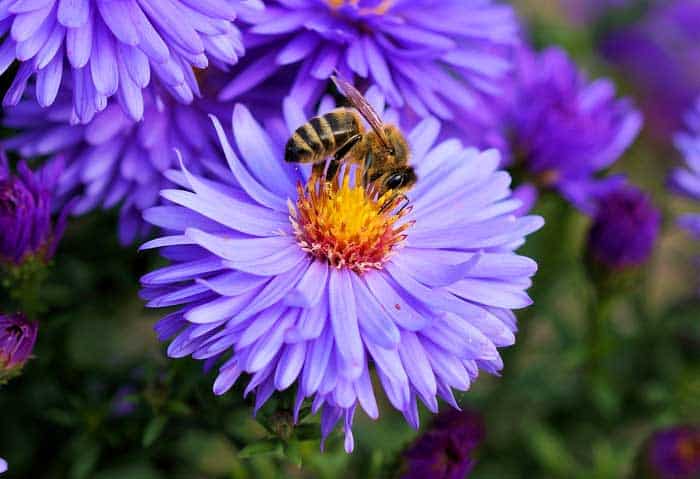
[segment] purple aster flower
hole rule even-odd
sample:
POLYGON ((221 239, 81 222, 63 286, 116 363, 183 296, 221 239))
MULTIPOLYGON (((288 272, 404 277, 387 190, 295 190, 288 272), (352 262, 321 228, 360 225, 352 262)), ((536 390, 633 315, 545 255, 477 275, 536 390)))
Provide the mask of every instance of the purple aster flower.
POLYGON ((0 74, 16 60, 20 62, 19 70, 4 99, 5 106, 19 103, 28 81, 34 75, 36 79, 35 93, 38 103, 44 107, 53 104, 62 85, 70 82, 74 115, 80 122, 88 123, 98 111, 106 109, 109 97, 115 96, 127 115, 136 120, 142 119, 145 106, 142 91, 149 83, 153 74, 180 102, 189 103, 199 92, 194 70, 207 68, 210 60, 220 65, 234 64, 244 50, 240 33, 233 24, 240 0, 44 0, 39 1, 7 0, 0 2, 0 33, 4 36, 0 46, 0 74))
POLYGON ((618 65, 635 89, 645 116, 647 129, 665 141, 682 126, 682 119, 686 109, 700 91, 700 70, 696 67, 700 60, 700 4, 695 0, 658 1, 641 21, 629 27, 612 33, 603 42, 601 48, 606 58, 618 65))
POLYGON ((8 468, 8 466, 7 461, 0 457, 0 474, 7 472, 8 468))
POLYGON ((87 125, 70 125, 73 114, 70 95, 64 91, 50 108, 44 109, 29 100, 25 100, 15 107, 6 111, 4 126, 19 129, 20 133, 4 141, 4 147, 16 151, 25 158, 47 155, 65 160, 66 167, 59 180, 56 193, 60 202, 77 195, 78 199, 72 212, 78 216, 97 207, 110 208, 121 202, 119 238, 125 244, 146 233, 149 228, 142 220, 142 210, 157 203, 160 189, 171 185, 162 174, 176 162, 174 148, 178 149, 192 161, 197 160, 197 167, 216 157, 216 138, 209 125, 206 112, 218 112, 222 106, 209 102, 206 98, 196 100, 192 105, 182 105, 154 86, 143 91, 144 107, 144 121, 137 122, 130 118, 114 100, 87 125))
POLYGON ((594 197, 620 183, 620 179, 613 177, 603 180, 596 180, 595 175, 613 164, 635 139, 642 123, 641 116, 626 99, 616 100, 614 83, 606 79, 588 81, 565 52, 557 48, 550 48, 538 54, 523 48, 519 66, 517 91, 508 127, 510 136, 513 160, 540 186, 554 189, 580 209, 590 213, 594 197))
POLYGON ((30 321, 21 313, 7 315, 0 313, 0 384, 17 375, 29 358, 32 352, 37 337, 38 329, 38 322, 30 321))
MULTIPOLYGON (((700 97, 694 107, 686 116, 687 131, 677 134, 675 142, 677 147, 684 155, 687 168, 677 168, 672 171, 669 183, 670 189, 676 193, 700 202, 700 97)), ((700 214, 689 213, 681 216, 678 223, 700 239, 700 214)))
POLYGON ((18 164, 18 175, 12 175, 4 152, 0 152, 0 232, 0 264, 20 265, 31 256, 45 263, 52 258, 65 227, 68 208, 64 209, 55 224, 51 221, 52 198, 57 176, 61 173, 63 166, 60 159, 50 162, 38 172, 31 171, 24 161, 18 164))
POLYGON ((679 426, 662 430, 655 433, 650 440, 648 447, 648 461, 656 478, 661 479, 694 479, 700 476, 700 428, 693 426, 679 426))
POLYGON ((406 472, 400 477, 404 479, 421 479, 425 478, 440 479, 464 479, 476 463, 472 457, 473 450, 484 440, 485 432, 482 418, 477 414, 465 411, 449 410, 436 416, 433 426, 416 441, 404 454, 406 462, 405 468, 406 472))
MULTIPOLYGON (((513 253, 528 234, 543 226, 542 218, 512 215, 521 203, 510 198, 510 175, 497 169, 501 159, 496 151, 481 152, 463 147, 457 139, 436 143, 441 124, 433 118, 423 120, 407 135, 419 181, 409 194, 410 208, 398 208, 399 199, 392 196, 378 198, 356 181, 361 170, 343 167, 333 181, 319 181, 306 167, 294 168, 283 161, 284 142, 307 118, 299 105, 289 98, 284 102, 285 122, 273 122, 264 130, 243 105, 236 105, 233 116, 234 147, 230 144, 219 121, 213 120, 229 166, 228 185, 199 177, 185 168, 169 176, 183 188, 162 191, 169 204, 148 209, 144 216, 158 225, 167 224, 167 235, 144 244, 143 249, 158 248, 174 263, 144 276, 142 295, 150 307, 181 307, 158 322, 156 329, 161 340, 170 340, 168 355, 175 358, 189 356, 220 366, 213 393, 224 395, 244 372, 251 376, 245 393, 255 391, 257 411, 275 391, 297 386, 296 416, 305 398, 313 399, 312 411, 322 410, 321 428, 324 439, 342 417, 347 451, 353 450, 352 421, 358 404, 372 419, 379 416, 370 375, 372 364, 391 404, 403 413, 410 424, 418 428, 417 398, 436 413, 438 396, 456 407, 452 389, 467 390, 481 368, 495 374, 503 367, 497 348, 513 344, 516 321, 512 310, 532 304, 526 292, 537 266, 531 259, 513 253)), ((367 94, 371 102, 382 112, 380 95, 367 94)))
POLYGON ((500 84, 512 67, 512 46, 519 42, 517 19, 513 8, 486 0, 306 0, 293 1, 271 0, 265 10, 246 15, 244 19, 253 25, 245 33, 245 43, 252 53, 236 70, 235 78, 220 92, 223 99, 233 99, 264 81, 291 70, 294 77, 290 94, 302 105, 313 104, 329 86, 329 76, 337 69, 343 77, 364 81, 365 86, 378 85, 392 107, 403 108, 402 116, 421 118, 433 115, 465 128, 474 121, 487 124, 494 122, 491 113, 501 91, 500 84))
POLYGON ((598 200, 597 208, 588 237, 587 248, 589 256, 595 261, 609 268, 618 270, 641 265, 649 258, 656 242, 660 228, 661 214, 651 201, 648 195, 635 187, 628 185, 623 185, 602 195, 598 200))

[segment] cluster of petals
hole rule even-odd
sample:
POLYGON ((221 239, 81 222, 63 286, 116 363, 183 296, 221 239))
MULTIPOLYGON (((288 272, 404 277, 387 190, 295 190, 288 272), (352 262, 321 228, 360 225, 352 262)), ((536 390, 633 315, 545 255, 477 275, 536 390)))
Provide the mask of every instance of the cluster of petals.
MULTIPOLYGON (((671 174, 669 183, 672 191, 678 194, 700 202, 700 97, 686 116, 687 129, 683 132, 677 134, 675 140, 676 146, 684 156, 686 167, 679 167, 674 169, 671 174)), ((680 225, 698 237, 700 237, 700 213, 686 213, 679 218, 680 225)))
POLYGON ((28 98, 6 112, 5 126, 18 129, 19 133, 1 142, 6 149, 17 152, 24 158, 49 156, 64 163, 65 168, 58 178, 55 196, 60 204, 76 198, 71 213, 79 215, 98 207, 109 208, 121 203, 119 236, 122 243, 129 243, 146 233, 149 228, 142 220, 142 211, 158 202, 160 190, 169 184, 163 173, 175 165, 174 148, 178 149, 199 165, 216 158, 215 136, 211 131, 206 113, 217 109, 206 104, 206 99, 199 99, 189 105, 179 103, 161 89, 153 87, 143 92, 145 109, 143 121, 137 122, 130 118, 117 103, 112 101, 86 125, 72 122, 71 96, 63 92, 51 107, 44 109, 28 98))
POLYGON ((38 323, 27 319, 23 314, 19 313, 13 314, 0 314, 0 381, 2 381, 4 375, 8 372, 21 367, 29 358, 32 352, 37 338, 38 330, 38 323))
POLYGON ((56 221, 52 221, 53 203, 53 195, 56 188, 56 181, 63 168, 63 162, 58 158, 48 163, 40 170, 35 172, 30 169, 25 162, 19 162, 16 175, 11 171, 5 153, 0 151, 0 262, 19 266, 32 255, 42 261, 48 261, 53 255, 59 240, 63 233, 70 204, 65 207, 56 221))
POLYGON ((616 98, 615 87, 612 81, 605 79, 588 80, 563 50, 553 47, 538 53, 524 47, 520 52, 513 105, 507 126, 510 143, 510 161, 520 165, 537 186, 554 189, 581 210, 591 213, 594 208, 596 197, 620 185, 623 178, 613 176, 598 180, 597 175, 616 162, 637 136, 642 124, 642 117, 629 100, 616 98))
MULTIPOLYGON (((296 416, 305 398, 312 400, 312 411, 321 411, 321 428, 324 439, 342 418, 347 452, 353 450, 352 421, 358 404, 372 419, 379 415, 371 374, 373 369, 392 406, 401 411, 412 426, 419 427, 418 400, 436 413, 439 397, 457 408, 452 390, 466 391, 481 369, 496 375, 503 365, 497 348, 513 345, 516 322, 513 310, 532 304, 526 292, 536 268, 535 262, 514 252, 528 234, 543 226, 541 217, 513 215, 521 203, 511 197, 509 174, 499 170, 500 158, 495 150, 483 152, 464 147, 458 139, 439 141, 440 123, 432 118, 421 121, 407 135, 419 181, 409 193, 411 210, 398 221, 411 223, 404 242, 381 267, 358 274, 346 268, 336 268, 304 251, 296 239, 289 212, 298 198, 297 185, 308 181, 309 168, 293 168, 283 161, 284 140, 307 119, 300 105, 288 98, 284 105, 285 118, 264 129, 243 105, 237 105, 233 114, 233 146, 218 120, 213 120, 230 170, 220 180, 209 180, 189 171, 185 157, 182 169, 169 175, 181 188, 162 191, 167 204, 146 210, 145 217, 166 230, 166 235, 145 244, 143 248, 159 248, 172 264, 142 277, 142 295, 150 307, 180 307, 155 326, 161 340, 169 341, 168 354, 172 357, 191 356, 219 369, 213 388, 216 394, 225 394, 244 373, 250 378, 245 393, 255 392, 256 411, 276 392, 296 386, 296 416)), ((383 97, 375 91, 367 94, 379 112, 383 110, 383 97)))
POLYGON ((290 74, 294 77, 287 89, 302 106, 312 104, 326 91, 329 76, 336 70, 343 76, 365 86, 377 85, 393 108, 402 108, 404 117, 424 118, 431 115, 458 125, 468 118, 486 124, 493 121, 492 111, 505 77, 512 69, 512 47, 520 42, 518 22, 512 7, 487 0, 294 0, 270 0, 265 9, 245 15, 243 19, 251 25, 245 31, 246 47, 250 47, 250 56, 237 67, 229 85, 221 91, 221 98, 232 99, 281 74, 290 74))
MULTIPOLYGON (((688 106, 700 92, 700 77, 695 67, 700 51, 700 45, 697 26, 700 15, 700 3, 695 0, 651 1, 640 13, 641 17, 635 14, 630 16, 636 20, 614 28, 601 39, 600 50, 607 61, 616 66, 634 92, 645 118, 645 132, 666 143, 683 125, 683 117, 688 106)), ((608 3, 618 2, 634 13, 640 4, 632 0, 607 0, 608 3)))
POLYGON ((0 5, 0 73, 5 72, 16 60, 21 64, 4 99, 5 106, 19 103, 29 80, 34 76, 36 100, 43 107, 53 104, 59 92, 69 84, 75 117, 84 124, 107 107, 109 98, 115 96, 127 115, 136 120, 143 119, 144 107, 143 91, 155 77, 180 101, 188 104, 199 92, 194 69, 203 69, 214 63, 220 66, 235 64, 244 51, 241 33, 233 23, 239 8, 254 10, 257 2, 248 0, 243 7, 240 0, 1 0, 0 5))

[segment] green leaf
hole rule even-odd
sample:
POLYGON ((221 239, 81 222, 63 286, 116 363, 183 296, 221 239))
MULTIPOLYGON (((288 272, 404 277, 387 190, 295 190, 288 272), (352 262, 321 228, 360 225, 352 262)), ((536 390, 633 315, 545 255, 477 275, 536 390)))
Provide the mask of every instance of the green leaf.
POLYGON ((174 401, 170 401, 167 405, 168 410, 174 414, 184 416, 191 414, 191 409, 188 405, 181 401, 176 400, 174 401))
POLYGON ((76 459, 71 468, 70 475, 71 479, 84 479, 90 477, 92 472, 95 468, 99 459, 100 450, 98 444, 88 444, 83 447, 77 448, 80 452, 76 455, 76 459))
POLYGON ((533 453, 542 466, 553 475, 557 477, 573 477, 580 468, 573 456, 570 454, 561 438, 553 431, 541 425, 533 424, 528 433, 530 445, 533 453))
POLYGON ((283 444, 281 441, 274 439, 257 442, 249 445, 240 450, 238 454, 238 457, 243 459, 258 456, 275 454, 281 456, 283 452, 283 444))
POLYGON ((297 441, 290 441, 284 451, 286 459, 292 464, 298 468, 301 468, 303 463, 303 458, 300 446, 297 441))
POLYGON ((152 419, 146 427, 143 434, 142 443, 143 447, 148 447, 153 444, 156 439, 161 435, 166 424, 169 419, 163 416, 159 416, 152 419))

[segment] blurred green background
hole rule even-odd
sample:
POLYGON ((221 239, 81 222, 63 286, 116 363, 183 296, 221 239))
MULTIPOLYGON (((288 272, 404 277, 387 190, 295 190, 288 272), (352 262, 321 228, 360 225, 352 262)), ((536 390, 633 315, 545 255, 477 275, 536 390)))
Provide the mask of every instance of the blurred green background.
MULTIPOLYGON (((399 454, 417 434, 383 399, 380 420, 373 422, 360 413, 355 424, 356 452, 345 455, 338 431, 320 454, 316 418, 308 418, 294 431, 287 430, 291 398, 283 395, 269 402, 256 419, 251 417, 252 401, 242 399, 242 386, 219 398, 210 393, 214 373, 203 374, 199 363, 189 359, 167 360, 151 328, 161 314, 144 310, 138 295, 137 277, 163 263, 156 255, 122 248, 116 243, 116 215, 94 214, 73 221, 54 261, 52 276, 40 294, 50 309, 44 313, 35 356, 23 375, 0 391, 0 454, 11 462, 7 478, 129 479, 268 478, 280 477, 337 478, 391 477, 399 454)), ((546 478, 616 479, 636 476, 636 457, 644 440, 658 427, 700 421, 700 357, 699 244, 673 226, 673 214, 694 208, 687 202, 671 198, 664 190, 662 178, 681 159, 671 146, 657 143, 642 135, 613 170, 626 172, 634 182, 652 193, 667 222, 656 253, 643 272, 626 283, 624 294, 602 294, 592 288, 583 262, 583 245, 589 221, 555 196, 544 196, 535 211, 547 219, 547 227, 532 236, 522 252, 536 259, 541 267, 531 291, 535 306, 519 313, 520 329, 515 347, 503 351, 505 366, 500 379, 483 375, 458 401, 485 416, 487 439, 478 452, 478 464, 470 477, 481 479, 546 478)), ((528 24, 535 45, 561 44, 592 76, 613 76, 623 93, 631 92, 623 77, 595 53, 598 29, 567 22, 557 0, 522 0, 515 2, 528 24)), ((430 423, 423 409, 423 425, 430 423)))

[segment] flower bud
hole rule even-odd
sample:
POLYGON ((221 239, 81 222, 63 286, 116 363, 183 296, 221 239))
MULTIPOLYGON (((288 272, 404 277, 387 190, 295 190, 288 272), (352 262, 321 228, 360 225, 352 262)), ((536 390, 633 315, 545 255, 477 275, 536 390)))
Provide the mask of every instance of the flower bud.
POLYGON ((700 477, 700 428, 693 426, 679 426, 657 431, 648 442, 645 458, 648 466, 651 471, 651 477, 658 479, 694 479, 700 477))
POLYGON ((630 185, 624 185, 603 194, 598 200, 597 207, 587 241, 587 254, 593 262, 610 270, 624 270, 642 265, 650 257, 660 229, 661 216, 659 211, 644 192, 630 185))
POLYGON ((28 320, 22 313, 17 313, 8 315, 0 314, 0 385, 18 374, 32 353, 36 341, 38 330, 38 323, 28 320))
POLYGON ((404 454, 405 464, 402 479, 434 478, 439 479, 463 479, 476 463, 471 454, 484 438, 485 432, 483 421, 478 414, 466 411, 449 410, 443 412, 437 416, 431 428, 421 436, 415 442, 404 454))
POLYGON ((16 176, 11 173, 4 153, 0 153, 0 232, 0 262, 10 266, 19 266, 30 258, 36 258, 45 263, 53 256, 58 241, 62 234, 65 224, 67 210, 62 214, 54 227, 51 219, 52 205, 52 190, 62 168, 61 161, 51 162, 39 172, 32 172, 24 162, 19 163, 16 176))

